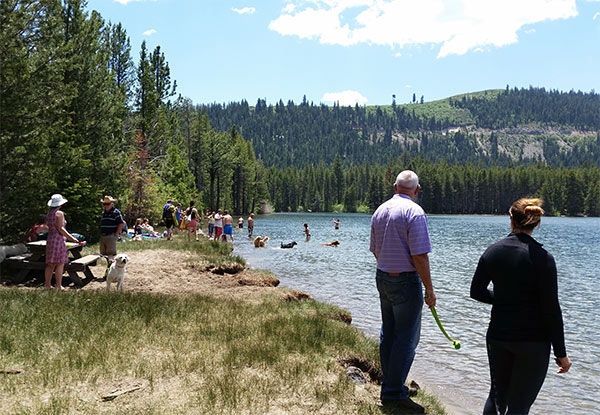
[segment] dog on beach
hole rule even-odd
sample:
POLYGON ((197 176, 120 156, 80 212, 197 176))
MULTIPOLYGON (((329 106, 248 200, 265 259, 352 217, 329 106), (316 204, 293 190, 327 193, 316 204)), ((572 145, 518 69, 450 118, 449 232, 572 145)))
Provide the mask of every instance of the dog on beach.
POLYGON ((267 236, 263 238, 261 236, 257 236, 254 240, 254 245, 256 248, 260 247, 264 247, 264 245, 269 239, 269 237, 267 236))
POLYGON ((107 285, 106 288, 108 292, 110 289, 111 283, 117 283, 116 291, 122 291, 122 287, 125 275, 126 269, 126 265, 129 260, 128 256, 125 254, 120 254, 115 257, 110 266, 106 277, 106 281, 107 285))
POLYGON ((281 247, 282 249, 289 248, 293 248, 293 247, 298 244, 294 241, 292 241, 292 242, 284 244, 285 243, 281 243, 281 247))
POLYGON ((336 247, 341 243, 337 240, 335 240, 329 243, 321 244, 323 246, 331 246, 336 247))

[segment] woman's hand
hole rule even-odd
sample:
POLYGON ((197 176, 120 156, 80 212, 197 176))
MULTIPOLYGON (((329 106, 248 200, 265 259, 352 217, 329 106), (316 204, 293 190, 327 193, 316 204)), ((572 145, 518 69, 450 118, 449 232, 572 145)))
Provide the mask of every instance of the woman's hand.
POLYGON ((572 365, 572 362, 567 356, 559 358, 555 358, 555 363, 559 366, 559 370, 557 372, 558 374, 567 373, 572 365))

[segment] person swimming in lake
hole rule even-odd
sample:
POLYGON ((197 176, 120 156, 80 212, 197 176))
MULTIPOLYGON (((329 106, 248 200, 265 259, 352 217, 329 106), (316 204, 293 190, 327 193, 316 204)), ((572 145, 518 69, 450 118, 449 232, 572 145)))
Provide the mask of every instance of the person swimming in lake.
POLYGON ((340 222, 338 218, 334 219, 331 221, 335 224, 334 225, 335 230, 338 230, 339 228, 339 226, 340 222))

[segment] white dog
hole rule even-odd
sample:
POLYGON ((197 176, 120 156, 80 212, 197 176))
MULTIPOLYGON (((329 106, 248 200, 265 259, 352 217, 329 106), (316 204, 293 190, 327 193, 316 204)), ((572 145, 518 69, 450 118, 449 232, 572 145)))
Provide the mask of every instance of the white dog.
POLYGON ((117 284, 117 291, 122 291, 122 286, 125 275, 126 265, 129 260, 128 256, 125 254, 120 254, 115 257, 110 266, 106 277, 107 287, 106 287, 109 292, 111 283, 116 282, 117 284))

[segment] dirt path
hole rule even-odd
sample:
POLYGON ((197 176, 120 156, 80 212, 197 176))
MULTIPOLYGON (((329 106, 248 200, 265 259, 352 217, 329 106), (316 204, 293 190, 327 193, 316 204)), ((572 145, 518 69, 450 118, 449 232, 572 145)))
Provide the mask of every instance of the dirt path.
MULTIPOLYGON (((206 264, 198 263, 191 264, 192 255, 184 252, 162 249, 131 252, 126 253, 130 259, 128 263, 123 288, 124 292, 147 292, 176 295, 187 294, 199 294, 213 296, 256 300, 265 294, 270 294, 278 296, 284 299, 306 298, 307 294, 294 290, 283 288, 276 288, 280 281, 269 272, 249 269, 233 274, 226 273, 220 274, 206 270, 206 264)), ((98 265, 92 268, 93 274, 98 278, 85 286, 82 290, 101 290, 106 289, 106 282, 99 278, 103 276, 106 264, 100 260, 98 265)), ((111 290, 115 287, 113 283, 111 290)))

